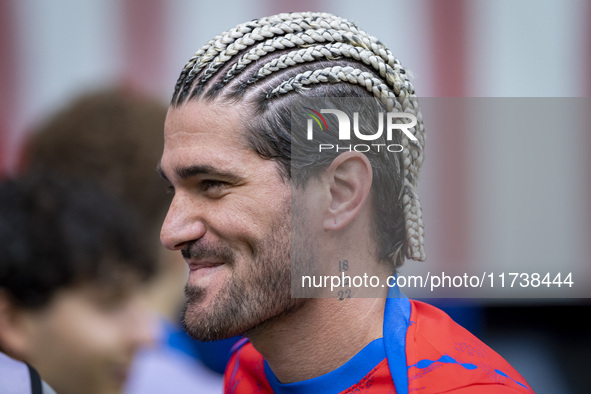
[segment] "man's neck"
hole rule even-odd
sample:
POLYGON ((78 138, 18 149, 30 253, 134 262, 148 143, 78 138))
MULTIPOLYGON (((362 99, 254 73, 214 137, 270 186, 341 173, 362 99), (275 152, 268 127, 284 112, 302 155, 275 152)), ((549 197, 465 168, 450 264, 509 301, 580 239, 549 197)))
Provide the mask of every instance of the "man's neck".
POLYGON ((263 325, 247 335, 254 346, 264 357, 280 382, 289 383, 310 379, 330 372, 343 365, 370 342, 383 336, 383 319, 385 299, 353 298, 340 301, 336 299, 308 299, 298 311, 268 325, 263 325))

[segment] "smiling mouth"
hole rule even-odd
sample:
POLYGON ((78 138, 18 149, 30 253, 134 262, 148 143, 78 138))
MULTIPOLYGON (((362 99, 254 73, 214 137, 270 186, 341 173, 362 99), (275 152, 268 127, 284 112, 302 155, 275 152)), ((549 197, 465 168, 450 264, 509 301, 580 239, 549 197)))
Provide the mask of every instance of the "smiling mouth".
POLYGON ((220 271, 221 267, 226 266, 225 262, 205 260, 201 261, 191 260, 187 261, 189 268, 189 282, 193 282, 194 284, 198 284, 194 281, 198 281, 202 285, 209 282, 213 278, 216 273, 220 271), (205 280, 207 282, 202 282, 205 280))
POLYGON ((203 270, 205 269, 218 267, 226 263, 221 262, 209 261, 194 261, 189 260, 187 263, 191 272, 196 271, 203 270))

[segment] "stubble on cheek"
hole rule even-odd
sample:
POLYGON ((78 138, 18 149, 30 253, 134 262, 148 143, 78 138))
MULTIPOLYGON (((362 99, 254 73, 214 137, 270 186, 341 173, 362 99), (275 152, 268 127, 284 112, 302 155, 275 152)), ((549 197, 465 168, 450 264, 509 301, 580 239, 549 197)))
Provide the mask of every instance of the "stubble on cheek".
POLYGON ((205 293, 206 295, 205 289, 197 286, 192 286, 188 284, 185 287, 185 294, 186 300, 184 308, 184 314, 186 313, 189 306, 196 307, 194 306, 202 302, 205 298, 205 293))
POLYGON ((232 261, 230 275, 213 296, 206 293, 210 290, 192 285, 186 287, 187 300, 183 315, 183 324, 187 332, 196 339, 212 341, 227 338, 241 334, 291 313, 299 307, 301 300, 291 299, 290 240, 290 207, 288 201, 286 211, 279 215, 267 235, 253 245, 253 254, 248 258, 242 256, 232 261), (242 268, 243 273, 238 271, 238 266, 242 268))

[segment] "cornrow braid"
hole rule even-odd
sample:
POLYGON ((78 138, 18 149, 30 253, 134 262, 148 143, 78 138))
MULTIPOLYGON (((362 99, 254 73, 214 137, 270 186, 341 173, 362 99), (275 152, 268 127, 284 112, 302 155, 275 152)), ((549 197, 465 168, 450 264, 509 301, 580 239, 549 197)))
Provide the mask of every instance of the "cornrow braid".
POLYGON ((259 44, 240 57, 227 72, 215 89, 218 90, 251 63, 256 61, 273 51, 288 48, 299 47, 303 49, 286 54, 261 68, 256 76, 249 79, 245 84, 249 85, 264 77, 270 73, 280 68, 284 68, 297 62, 317 60, 322 57, 330 60, 342 57, 350 57, 370 65, 379 70, 382 77, 390 77, 398 74, 393 72, 394 68, 404 75, 405 71, 389 51, 385 50, 371 37, 356 35, 349 31, 345 31, 329 29, 320 29, 318 30, 307 30, 301 33, 291 34, 281 37, 276 37, 259 44), (311 46, 311 45, 325 42, 333 44, 311 46), (384 72, 386 67, 390 69, 388 73, 384 72), (382 62, 376 57, 381 57, 382 62))
POLYGON ((195 65, 203 55, 207 49, 212 46, 215 42, 221 38, 220 34, 209 41, 203 48, 199 50, 192 56, 184 67, 176 83, 175 88, 175 92, 174 96, 179 100, 184 100, 187 94, 190 87, 190 82, 187 84, 188 80, 192 80, 193 77, 190 75, 195 65))
MULTIPOLYGON (((199 92, 203 86, 214 73, 234 55, 256 42, 269 38, 303 31, 307 32, 311 36, 308 42, 314 42, 323 41, 319 36, 319 29, 327 31, 340 31, 333 29, 335 27, 340 28, 343 33, 349 32, 358 34, 363 44, 371 46, 373 37, 370 36, 366 37, 357 30, 355 26, 348 23, 328 23, 314 18, 310 20, 305 19, 294 21, 283 21, 280 23, 258 27, 238 38, 215 56, 215 57, 203 59, 204 63, 208 63, 207 67, 203 72, 196 87, 199 92)), ((202 67, 195 67, 195 72, 199 72, 202 67)))
MULTIPOLYGON (((334 44, 317 45, 289 52, 265 64, 258 70, 257 74, 246 81, 246 85, 252 84, 276 71, 293 66, 299 63, 312 62, 320 59, 333 60, 344 58, 352 58, 372 67, 378 71, 380 76, 388 81, 388 83, 393 84, 395 79, 398 78, 398 74, 390 64, 384 62, 376 55, 372 51, 346 43, 339 42, 334 44)), ((233 77, 230 69, 222 81, 226 82, 233 77)), ((243 61, 246 66, 249 62, 258 60, 255 56, 243 61)), ((404 70, 398 65, 398 69, 404 70)))
MULTIPOLYGON (((390 208, 384 207, 381 212, 402 216, 403 239, 392 241, 397 245, 388 248, 387 256, 397 266, 402 264, 404 257, 421 261, 425 260, 422 212, 416 188, 423 157, 425 138, 423 121, 413 87, 406 71, 388 48, 377 39, 360 29, 350 21, 330 14, 305 12, 282 14, 244 23, 212 39, 192 57, 182 71, 177 82, 172 104, 178 106, 191 97, 252 100, 261 116, 255 119, 271 119, 267 127, 253 127, 259 130, 257 136, 251 136, 255 150, 264 156, 277 159, 283 166, 291 160, 291 150, 282 146, 291 142, 288 120, 276 113, 280 107, 270 105, 295 95, 303 97, 331 97, 342 97, 345 91, 356 97, 360 94, 376 98, 387 110, 414 114, 418 123, 411 129, 416 141, 402 134, 400 140, 403 149, 397 158, 400 171, 400 183, 397 201, 389 201, 390 208), (337 87, 347 85, 361 90, 348 90, 337 87)), ((286 173, 290 173, 288 163, 286 173)))
POLYGON ((336 27, 352 25, 348 20, 326 13, 318 13, 305 12, 301 13, 284 13, 255 20, 250 21, 239 25, 224 33, 215 37, 193 55, 193 56, 185 66, 177 82, 174 95, 178 101, 184 101, 192 83, 201 70, 207 66, 213 60, 235 42, 249 35, 259 36, 259 34, 265 35, 266 32, 261 29, 266 28, 272 30, 277 34, 284 34, 293 32, 292 27, 299 31, 305 28, 299 25, 311 27, 308 22, 317 27, 316 21, 326 27, 336 27))
POLYGON ((326 29, 321 29, 317 30, 307 30, 303 32, 294 34, 288 34, 285 36, 275 37, 257 45, 239 58, 226 73, 221 82, 224 85, 241 72, 245 67, 272 52, 276 50, 282 50, 287 48, 300 47, 304 47, 322 42, 330 42, 348 39, 337 32, 338 36, 334 37, 333 32, 326 29))

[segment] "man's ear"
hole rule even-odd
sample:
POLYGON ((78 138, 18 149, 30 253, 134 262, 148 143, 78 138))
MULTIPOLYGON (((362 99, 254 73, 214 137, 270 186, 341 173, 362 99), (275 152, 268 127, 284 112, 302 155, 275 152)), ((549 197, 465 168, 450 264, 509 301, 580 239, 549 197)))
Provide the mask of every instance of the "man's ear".
POLYGON ((24 320, 23 311, 14 305, 6 292, 0 289, 0 347, 5 353, 14 358, 23 359, 26 352, 27 344, 26 330, 24 326, 24 320))
POLYGON ((339 230, 344 228, 353 220, 357 217, 364 206, 371 189, 373 172, 370 162, 364 154, 356 152, 345 152, 336 157, 324 173, 328 182, 330 194, 330 200, 329 209, 324 221, 324 228, 327 230, 339 230))

